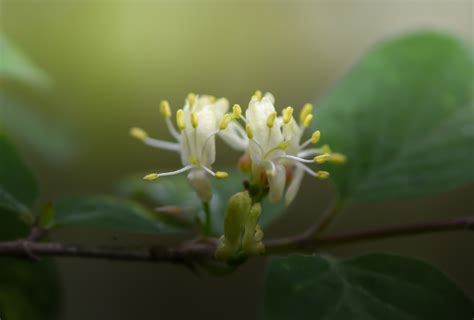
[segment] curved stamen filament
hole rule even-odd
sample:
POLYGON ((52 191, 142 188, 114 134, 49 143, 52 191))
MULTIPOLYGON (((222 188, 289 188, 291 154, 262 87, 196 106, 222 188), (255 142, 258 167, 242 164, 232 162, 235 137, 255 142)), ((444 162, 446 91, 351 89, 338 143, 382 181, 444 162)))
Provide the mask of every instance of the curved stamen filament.
POLYGON ((169 142, 151 138, 150 137, 146 137, 143 141, 145 144, 150 146, 162 149, 174 151, 179 151, 180 149, 180 147, 178 143, 169 142))
POLYGON ((276 160, 288 160, 303 163, 314 163, 314 160, 306 159, 295 156, 289 155, 282 155, 284 156, 280 156, 273 158, 276 160))
POLYGON ((320 155, 318 154, 323 154, 325 153, 322 149, 318 148, 309 148, 311 149, 306 149, 301 151, 296 155, 299 157, 304 158, 309 156, 320 155))
POLYGON ((174 126, 174 125, 170 118, 166 118, 165 121, 168 129, 171 134, 176 140, 180 141, 180 135, 174 126))

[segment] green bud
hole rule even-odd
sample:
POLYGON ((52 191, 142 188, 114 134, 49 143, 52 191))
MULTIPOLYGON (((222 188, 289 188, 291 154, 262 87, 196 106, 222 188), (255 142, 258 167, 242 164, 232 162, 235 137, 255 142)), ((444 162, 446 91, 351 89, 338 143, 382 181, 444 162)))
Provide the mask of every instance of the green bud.
POLYGON ((254 255, 260 254, 264 252, 264 247, 262 242, 263 236, 263 232, 261 229, 260 225, 257 224, 262 211, 260 203, 255 203, 252 207, 249 215, 246 222, 244 234, 242 242, 242 247, 245 252, 249 254, 254 255))
POLYGON ((215 254, 216 258, 223 260, 227 260, 237 253, 240 248, 242 234, 244 231, 247 218, 251 209, 251 199, 248 192, 246 191, 237 193, 230 198, 228 204, 226 211, 224 223, 224 234, 221 238, 220 242, 215 254))

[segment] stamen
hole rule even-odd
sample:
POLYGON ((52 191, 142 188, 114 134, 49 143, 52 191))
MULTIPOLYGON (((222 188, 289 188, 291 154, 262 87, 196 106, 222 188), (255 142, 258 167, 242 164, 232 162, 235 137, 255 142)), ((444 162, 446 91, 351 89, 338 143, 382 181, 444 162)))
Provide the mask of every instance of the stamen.
POLYGON ((284 124, 288 124, 291 121, 294 109, 290 106, 288 106, 288 107, 284 109, 282 113, 283 117, 283 120, 284 124))
POLYGON ((334 153, 332 154, 331 154, 329 159, 328 160, 330 163, 341 164, 345 163, 347 161, 347 157, 344 155, 340 153, 334 153))
POLYGON ((145 140, 142 141, 147 145, 158 148, 173 151, 179 151, 180 149, 180 145, 177 143, 169 142, 151 138, 150 137, 146 137, 145 140))
POLYGON ((314 157, 314 162, 319 163, 317 164, 322 164, 329 160, 331 155, 326 153, 325 154, 319 155, 314 157))
POLYGON ((325 171, 320 171, 316 172, 317 176, 316 177, 321 179, 325 179, 329 178, 330 174, 329 172, 325 171))
POLYGON ((252 99, 255 99, 260 101, 262 99, 263 95, 261 91, 260 90, 256 90, 253 96, 252 95, 252 99))
POLYGON ((222 171, 217 171, 215 175, 216 178, 219 179, 224 179, 228 177, 230 175, 226 172, 222 171))
POLYGON ((172 115, 171 109, 168 101, 167 100, 163 100, 160 104, 160 112, 164 118, 170 118, 172 115))
POLYGON ((147 175, 142 179, 146 180, 151 181, 155 180, 159 178, 159 174, 155 173, 152 173, 147 175))
POLYGON ((248 124, 246 126, 246 131, 247 137, 251 140, 252 140, 254 136, 252 127, 248 124))
POLYGON ((327 153, 331 154, 332 152, 332 151, 329 145, 327 144, 324 145, 320 148, 323 153, 327 153))
POLYGON ((166 118, 165 121, 169 131, 174 138, 179 141, 180 141, 181 137, 177 130, 175 128, 172 121, 171 122, 171 118, 166 118))
POLYGON ((308 114, 305 118, 303 124, 304 128, 308 128, 311 124, 313 119, 313 115, 312 114, 308 114))
POLYGON ((233 114, 235 119, 240 119, 242 114, 242 110, 240 106, 241 105, 235 104, 233 107, 233 114))
POLYGON ((299 152, 297 153, 298 157, 300 157, 304 158, 309 156, 313 156, 318 154, 322 154, 325 152, 322 152, 320 148, 309 148, 311 149, 306 149, 299 152))
POLYGON ((209 95, 209 99, 211 103, 215 103, 217 99, 216 97, 211 95, 210 97, 209 95))
POLYGON ((268 116, 267 121, 266 123, 268 128, 272 128, 274 124, 277 114, 276 112, 273 112, 268 116))
POLYGON ((162 173, 158 174, 159 173, 153 173, 146 175, 143 179, 151 181, 154 180, 158 179, 160 177, 177 175, 187 171, 191 169, 193 167, 189 165, 178 170, 169 172, 162 173))
POLYGON ((274 159, 278 160, 282 159, 283 160, 289 160, 298 162, 303 163, 310 163, 308 164, 314 163, 314 160, 310 159, 306 159, 295 156, 289 155, 283 155, 281 156, 275 157, 274 159))
POLYGON ((184 111, 181 109, 179 109, 176 114, 176 120, 178 129, 182 131, 186 129, 186 121, 184 111))
POLYGON ((189 104, 189 105, 191 109, 193 107, 196 100, 196 95, 193 93, 189 93, 187 96, 187 100, 189 104))
POLYGON ((145 140, 148 136, 148 135, 143 129, 136 127, 134 127, 130 129, 130 135, 135 138, 142 141, 146 141, 145 140))
POLYGON ((193 128, 196 129, 198 126, 198 118, 196 113, 195 112, 191 112, 190 117, 190 121, 193 128))
POLYGON ((229 114, 225 114, 221 120, 219 127, 220 130, 225 130, 228 126, 231 120, 232 120, 232 116, 229 114))
POLYGON ((318 130, 316 131, 312 134, 311 141, 312 144, 315 144, 319 142, 321 135, 320 131, 318 130))
POLYGON ((304 105, 300 113, 300 123, 303 123, 307 116, 308 115, 312 113, 313 108, 312 104, 308 103, 304 105))

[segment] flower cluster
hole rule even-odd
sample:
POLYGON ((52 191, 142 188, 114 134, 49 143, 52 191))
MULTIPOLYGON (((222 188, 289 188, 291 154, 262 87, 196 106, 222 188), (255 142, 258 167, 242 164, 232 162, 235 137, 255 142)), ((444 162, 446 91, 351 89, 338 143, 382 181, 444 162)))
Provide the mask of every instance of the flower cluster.
POLYGON ((233 148, 245 152, 240 162, 240 168, 251 173, 251 184, 257 186, 267 194, 270 202, 277 202, 282 198, 286 187, 285 202, 288 206, 296 196, 305 173, 317 178, 326 179, 330 174, 326 171, 313 171, 308 165, 328 162, 345 163, 345 155, 332 153, 328 146, 318 148, 310 147, 319 142, 320 131, 314 131, 308 138, 304 138, 305 132, 311 125, 313 117, 311 104, 307 104, 302 108, 297 121, 294 117, 292 107, 286 107, 279 117, 274 107, 275 99, 270 93, 263 94, 258 90, 252 97, 244 115, 240 106, 236 103, 231 110, 227 99, 205 95, 201 96, 189 94, 186 99, 185 106, 176 112, 176 128, 171 120, 172 114, 169 102, 163 101, 160 106, 160 111, 164 118, 170 132, 177 142, 169 142, 151 138, 141 128, 131 128, 131 135, 151 146, 180 153, 183 167, 175 171, 163 173, 151 173, 143 178, 147 180, 154 180, 160 177, 188 172, 188 180, 202 201, 209 202, 212 196, 210 177, 222 179, 229 175, 225 172, 212 170, 216 154, 215 137, 219 136, 233 148))

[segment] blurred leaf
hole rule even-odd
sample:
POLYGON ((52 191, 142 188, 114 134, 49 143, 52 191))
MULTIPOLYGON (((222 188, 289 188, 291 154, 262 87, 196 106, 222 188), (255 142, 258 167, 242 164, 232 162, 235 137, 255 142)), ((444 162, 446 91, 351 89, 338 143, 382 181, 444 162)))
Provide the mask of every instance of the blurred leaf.
POLYGON ((0 53, 1 57, 0 62, 0 78, 12 79, 41 88, 47 88, 51 82, 47 75, 43 71, 38 68, 17 48, 3 35, 0 32, 0 53))
POLYGON ((23 220, 31 222, 33 219, 31 212, 27 208, 32 205, 38 194, 38 190, 34 176, 23 162, 11 143, 10 143, 5 135, 0 130, 0 214, 2 219, 5 214, 11 212, 19 214, 23 220))
POLYGON ((6 258, 0 258, 0 318, 7 320, 28 320, 32 319, 43 320, 49 320, 56 319, 58 315, 60 296, 60 290, 56 273, 52 265, 46 261, 34 263, 30 261, 23 261, 6 258))
POLYGON ((329 143, 333 149, 348 155, 348 162, 342 166, 328 168, 341 195, 361 201, 405 198, 433 194, 450 190, 474 180, 472 165, 474 161, 474 105, 473 101, 474 63, 472 51, 461 41, 444 34, 426 32, 406 36, 382 43, 368 53, 319 105, 321 109, 316 112, 317 126, 321 130, 323 143, 329 143))
POLYGON ((474 305, 464 293, 446 275, 424 262, 411 258, 381 254, 371 254, 343 261, 326 257, 293 255, 288 257, 273 258, 268 268, 265 290, 264 311, 265 319, 287 319, 296 320, 300 319, 363 320, 367 319, 420 320, 471 319, 474 314, 474 305))
MULTIPOLYGON (((158 207, 162 207, 174 210, 168 214, 167 222, 180 221, 184 221, 183 225, 190 226, 196 213, 204 222, 204 213, 202 209, 202 205, 200 201, 189 185, 185 175, 167 177, 154 182, 145 181, 141 178, 145 175, 139 175, 123 179, 119 184, 119 193, 122 195, 135 198, 146 202, 158 207)), ((243 181, 247 178, 244 174, 237 170, 228 170, 229 174, 228 178, 224 180, 213 180, 212 182, 214 195, 211 201, 211 205, 213 226, 213 234, 219 236, 223 234, 224 216, 228 199, 234 194, 243 190, 243 181)), ((260 222, 263 228, 268 225, 274 220, 284 213, 284 203, 271 204, 266 201, 263 202, 264 209, 260 222)))
POLYGON ((158 234, 166 234, 175 232, 178 230, 162 223, 157 219, 155 214, 144 207, 132 201, 108 196, 96 197, 82 197, 65 199, 56 203, 54 207, 55 212, 54 225, 59 226, 89 227, 119 231, 123 231, 135 233, 158 234))
POLYGON ((57 163, 61 163, 73 159, 78 153, 76 141, 70 131, 59 123, 50 120, 43 117, 18 101, 13 99, 3 92, 0 91, 0 104, 2 107, 2 116, 3 124, 6 129, 11 135, 24 142, 32 149, 46 160, 57 163))
POLYGON ((38 222, 39 227, 43 228, 44 229, 49 229, 53 227, 54 225, 55 212, 52 204, 47 204, 40 212, 38 222))

